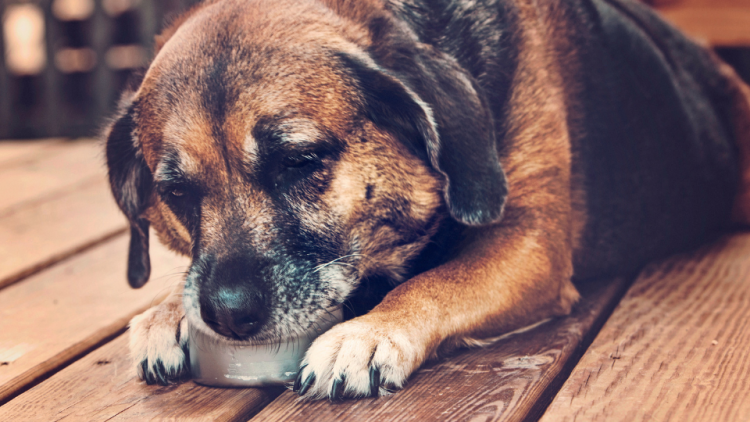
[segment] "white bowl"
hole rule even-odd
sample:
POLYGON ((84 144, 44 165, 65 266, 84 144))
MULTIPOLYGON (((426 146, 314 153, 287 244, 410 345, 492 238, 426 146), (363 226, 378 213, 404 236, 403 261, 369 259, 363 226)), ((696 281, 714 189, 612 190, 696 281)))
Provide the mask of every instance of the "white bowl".
POLYGON ((253 387, 285 384, 294 380, 305 353, 314 339, 344 318, 340 307, 329 312, 308 330, 299 336, 286 339, 281 342, 260 344, 251 342, 241 342, 229 340, 225 342, 209 336, 189 325, 189 353, 192 379, 197 383, 209 386, 236 387, 253 387))

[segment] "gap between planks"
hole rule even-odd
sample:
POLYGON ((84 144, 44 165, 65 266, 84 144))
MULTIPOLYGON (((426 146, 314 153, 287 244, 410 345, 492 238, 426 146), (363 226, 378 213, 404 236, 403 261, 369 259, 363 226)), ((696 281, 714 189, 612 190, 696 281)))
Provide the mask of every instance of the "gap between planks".
POLYGON ((89 139, 66 141, 54 139, 23 142, 0 141, 0 289, 122 233, 126 230, 126 222, 115 204, 108 187, 100 142, 89 139))
POLYGON ((149 386, 137 379, 134 368, 128 356, 128 332, 96 350, 0 408, 0 420, 9 421, 123 421, 166 420, 232 422, 244 422, 281 393, 282 388, 258 389, 249 388, 239 389, 223 389, 203 387, 190 382, 163 387, 159 386, 149 386))
MULTIPOLYGON (((584 299, 570 317, 554 320, 527 332, 515 335, 487 348, 462 351, 418 371, 404 390, 389 397, 332 403, 326 401, 302 403, 290 392, 285 392, 257 415, 257 420, 455 420, 484 415, 491 420, 523 420, 538 401, 543 399, 560 374, 564 377, 564 367, 579 353, 587 335, 602 322, 629 284, 625 278, 583 286, 584 299)), ((157 420, 198 420, 245 421, 283 391, 279 389, 222 389, 201 387, 189 382, 169 387, 147 386, 135 379, 135 374, 127 358, 126 335, 93 352, 0 408, 0 420, 46 420, 71 419, 92 421, 157 420), (106 362, 106 368, 96 362, 106 362)))
POLYGON ((338 421, 461 421, 465 420, 508 421, 524 421, 533 416, 534 409, 541 403, 545 406, 609 314, 630 283, 626 277, 613 280, 599 280, 579 286, 584 298, 569 317, 556 319, 527 332, 517 334, 485 348, 460 351, 446 359, 426 365, 411 377, 405 389, 390 396, 377 399, 350 400, 339 403, 324 401, 302 402, 294 393, 287 391, 258 414, 252 421, 306 421, 315 420, 338 421))
POLYGON ((72 360, 84 354, 106 339, 122 331, 132 317, 160 301, 182 277, 187 261, 155 243, 151 248, 153 268, 151 281, 144 287, 138 290, 131 289, 125 279, 128 240, 127 236, 120 236, 0 291, 0 382, 0 403, 16 395, 32 384, 65 366, 72 360))
POLYGON ((750 277, 750 233, 730 235, 696 252, 675 257, 649 267, 638 279, 619 304, 548 409, 541 422, 583 421, 747 421, 750 414, 750 277))
POLYGON ((51 266, 125 232, 127 225, 126 220, 115 204, 106 181, 101 179, 59 197, 11 212, 0 216, 0 289, 51 266))
MULTIPOLYGON (((106 170, 103 157, 103 148, 99 141, 88 139, 81 139, 73 141, 55 143, 44 149, 30 152, 28 157, 0 165, 0 212, 20 206, 24 203, 34 201, 90 179, 97 176, 102 178, 106 178, 106 170)), ((4 145, 0 143, 0 153, 4 145)))

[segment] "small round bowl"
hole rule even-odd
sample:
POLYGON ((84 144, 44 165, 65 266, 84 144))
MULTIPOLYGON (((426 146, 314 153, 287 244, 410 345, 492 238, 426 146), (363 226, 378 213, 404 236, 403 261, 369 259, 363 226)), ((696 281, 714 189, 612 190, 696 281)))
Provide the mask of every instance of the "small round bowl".
POLYGON ((305 332, 298 336, 285 339, 281 342, 260 344, 251 342, 223 341, 211 337, 189 325, 189 354, 192 378, 197 383, 209 386, 234 387, 254 387, 285 384, 294 380, 305 353, 314 339, 344 319, 340 307, 329 312, 305 332))

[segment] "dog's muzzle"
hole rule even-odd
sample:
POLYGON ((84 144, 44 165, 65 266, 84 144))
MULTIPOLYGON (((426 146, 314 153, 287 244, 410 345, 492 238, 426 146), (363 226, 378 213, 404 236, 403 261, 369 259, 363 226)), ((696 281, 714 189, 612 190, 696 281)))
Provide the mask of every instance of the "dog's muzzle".
POLYGON ((238 340, 246 340, 260 331, 266 323, 270 314, 269 310, 268 295, 262 287, 261 282, 257 281, 258 268, 251 260, 238 258, 216 262, 201 283, 200 296, 199 300, 201 317, 208 326, 221 335, 238 340))

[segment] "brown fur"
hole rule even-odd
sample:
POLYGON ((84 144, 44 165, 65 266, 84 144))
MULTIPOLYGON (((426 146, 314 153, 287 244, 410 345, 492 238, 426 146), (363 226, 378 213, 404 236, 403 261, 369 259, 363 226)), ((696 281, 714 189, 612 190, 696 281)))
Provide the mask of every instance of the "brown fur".
MULTIPOLYGON (((361 57, 363 51, 378 47, 375 19, 391 19, 380 1, 326 0, 325 5, 335 13, 312 1, 283 1, 273 4, 208 1, 192 9, 177 20, 157 39, 157 56, 133 98, 136 144, 157 184, 164 179, 165 158, 177 151, 184 174, 200 182, 205 194, 201 209, 200 243, 167 203, 170 193, 180 198, 185 192, 152 192, 142 216, 153 225, 163 243, 186 256, 201 248, 219 260, 235 255, 237 233, 247 234, 247 244, 258 254, 270 254, 275 250, 281 231, 275 197, 257 183, 263 145, 251 135, 271 117, 292 128, 289 143, 314 141, 327 136, 340 140, 345 147, 336 162, 315 175, 314 183, 330 183, 320 196, 300 192, 293 206, 301 230, 325 238, 336 235, 343 252, 354 250, 337 270, 360 279, 383 272, 400 283, 407 276, 407 263, 419 255, 447 217, 443 174, 414 155, 397 137, 355 112, 361 101, 348 77, 309 45, 321 46, 361 57), (236 86, 227 87, 223 121, 217 122, 201 96, 201 83, 194 79, 211 69, 206 62, 186 62, 183 57, 197 50, 219 48, 212 36, 225 27, 238 27, 244 43, 265 59, 251 62, 234 59, 225 65, 227 74, 235 75, 236 86), (167 97, 165 81, 176 81, 176 96, 167 97), (236 16, 227 6, 247 12, 236 16), (382 224, 398 218, 398 225, 382 224), (421 233, 412 239, 404 233, 421 233)), ((410 373, 441 348, 474 343, 548 318, 568 314, 580 296, 571 281, 574 262, 585 260, 578 242, 587 223, 585 187, 573 164, 577 158, 571 144, 571 123, 577 120, 570 96, 576 89, 565 85, 564 72, 576 71, 570 57, 562 57, 566 29, 556 8, 519 0, 518 68, 510 89, 506 130, 499 157, 509 184, 504 216, 498 224, 469 231, 468 237, 450 260, 399 284, 370 313, 339 325, 316 341, 308 353, 300 379, 318 378, 309 396, 335 395, 337 374, 348 374, 344 395, 361 396, 370 392, 366 375, 370 364, 382 365, 380 393, 403 384, 410 373)), ((735 219, 750 223, 750 90, 725 66, 726 77, 736 85, 736 123, 742 153, 743 189, 737 201, 735 219)), ((185 303, 189 318, 197 307, 196 287, 187 282, 185 303)), ((151 331, 157 313, 133 322, 134 330, 151 331)), ((321 305, 309 298, 310 316, 297 316, 299 324, 310 323, 321 305)), ((171 309, 163 325, 181 325, 183 315, 171 309)), ((142 350, 148 334, 134 343, 142 350)), ((340 286, 341 301, 351 292, 340 286)), ((316 266, 316 271, 334 264, 336 260, 316 266)), ((175 307, 175 300, 161 306, 175 307)), ((268 331, 264 339, 279 333, 268 331)))

